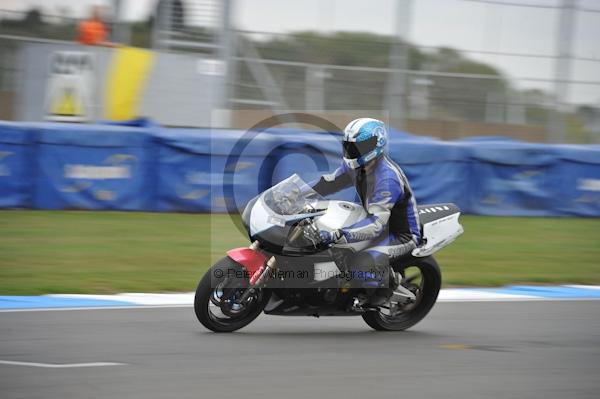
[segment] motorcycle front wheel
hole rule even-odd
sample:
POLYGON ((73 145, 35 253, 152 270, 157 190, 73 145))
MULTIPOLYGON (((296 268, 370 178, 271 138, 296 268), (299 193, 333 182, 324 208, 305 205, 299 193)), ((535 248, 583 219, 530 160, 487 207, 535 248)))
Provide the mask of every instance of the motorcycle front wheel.
POLYGON ((423 319, 429 312, 436 302, 441 286, 441 273, 438 265, 435 259, 431 256, 423 258, 412 258, 407 262, 397 266, 393 266, 394 270, 402 275, 401 285, 413 292, 416 298, 414 302, 400 306, 393 314, 381 308, 377 311, 373 311, 365 312, 362 316, 364 320, 371 328, 381 331, 400 331, 405 330, 413 326, 423 319))
POLYGON ((203 277, 197 287, 194 302, 195 315, 204 327, 215 332, 232 332, 244 327, 257 318, 264 308, 270 297, 270 290, 257 290, 242 304, 239 300, 249 285, 248 278, 243 267, 227 256, 212 266, 203 277))

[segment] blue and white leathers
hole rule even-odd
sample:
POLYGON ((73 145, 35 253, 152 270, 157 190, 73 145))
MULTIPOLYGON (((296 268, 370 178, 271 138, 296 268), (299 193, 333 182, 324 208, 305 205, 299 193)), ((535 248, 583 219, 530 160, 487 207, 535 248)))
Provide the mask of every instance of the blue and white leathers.
POLYGON ((322 195, 328 195, 354 185, 361 200, 363 206, 367 212, 367 217, 348 227, 341 229, 342 241, 350 243, 365 241, 371 241, 370 247, 366 251, 374 255, 380 254, 392 258, 404 255, 416 247, 420 242, 421 238, 416 201, 407 179, 402 170, 385 154, 376 159, 368 168, 351 169, 345 160, 340 167, 330 174, 322 176, 316 184, 312 184, 314 189, 322 195))

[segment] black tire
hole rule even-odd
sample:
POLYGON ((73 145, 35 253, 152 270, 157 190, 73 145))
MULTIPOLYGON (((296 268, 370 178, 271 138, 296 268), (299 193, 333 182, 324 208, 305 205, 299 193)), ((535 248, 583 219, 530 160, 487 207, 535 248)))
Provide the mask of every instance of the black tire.
POLYGON ((215 292, 215 287, 220 284, 224 284, 230 292, 241 287, 248 287, 248 279, 245 275, 243 267, 228 257, 225 257, 212 266, 203 277, 200 281, 197 287, 194 302, 194 308, 196 316, 202 325, 208 329, 217 332, 233 332, 246 326, 260 315, 269 299, 270 295, 270 290, 260 290, 257 294, 250 308, 246 309, 237 317, 219 318, 212 314, 209 307, 215 292))
POLYGON ((435 259, 431 256, 423 258, 413 258, 408 262, 394 268, 395 271, 402 272, 410 267, 416 267, 420 270, 422 277, 421 295, 417 303, 410 309, 391 317, 378 311, 365 312, 362 316, 365 322, 372 328, 379 331, 400 331, 405 330, 415 325, 427 315, 434 305, 437 299, 441 285, 441 273, 438 265, 435 259))

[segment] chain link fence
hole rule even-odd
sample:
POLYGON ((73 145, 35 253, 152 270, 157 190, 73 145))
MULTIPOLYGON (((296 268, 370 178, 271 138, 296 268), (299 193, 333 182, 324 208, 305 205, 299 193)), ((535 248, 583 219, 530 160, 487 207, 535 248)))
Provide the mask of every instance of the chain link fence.
MULTIPOLYGON (((407 77, 403 99, 407 130, 448 139, 474 135, 480 130, 479 135, 508 135, 532 141, 546 141, 546 130, 554 109, 551 99, 541 94, 526 95, 501 87, 498 78, 487 76, 467 76, 421 71, 402 71, 407 77), (446 124, 445 132, 439 131, 440 125, 446 124)), ((345 110, 387 111, 386 97, 390 77, 395 71, 382 68, 356 67, 348 68, 335 65, 307 64, 272 60, 239 58, 240 70, 235 81, 235 97, 231 100, 235 109, 288 109, 312 111, 323 113, 345 110), (273 79, 272 87, 257 81, 246 67, 246 63, 262 63, 273 79), (276 91, 281 95, 272 99, 266 94, 270 91, 276 91)))
MULTIPOLYGON (((222 24, 227 23, 222 2, 210 0, 163 1, 157 4, 148 21, 131 24, 128 38, 131 44, 187 54, 192 57, 199 53, 230 62, 227 84, 228 104, 234 111, 261 111, 302 110, 327 114, 350 109, 401 114, 404 121, 402 128, 415 133, 450 139, 475 135, 499 135, 534 141, 549 141, 551 131, 556 124, 564 125, 567 141, 582 143, 600 142, 600 105, 579 106, 559 103, 553 91, 557 82, 552 79, 532 77, 507 77, 488 65, 473 60, 467 52, 413 45, 396 41, 391 37, 364 33, 338 32, 324 34, 313 32, 287 33, 271 33, 237 30, 222 24), (390 109, 390 93, 394 76, 401 76, 401 109, 390 109), (395 44, 403 47, 406 69, 393 69, 390 52, 395 44), (230 36, 229 41, 222 40, 223 31, 230 36)), ((0 84, 1 118, 14 119, 20 67, 18 55, 19 39, 12 36, 14 24, 4 22, 19 20, 14 13, 0 13, 0 84)), ((55 19, 36 30, 39 38, 60 38, 59 31, 74 37, 76 19, 55 19)), ((578 87, 600 96, 600 82, 573 79, 562 82, 568 87, 578 87)), ((245 127, 248 123, 234 116, 233 127, 245 127)))

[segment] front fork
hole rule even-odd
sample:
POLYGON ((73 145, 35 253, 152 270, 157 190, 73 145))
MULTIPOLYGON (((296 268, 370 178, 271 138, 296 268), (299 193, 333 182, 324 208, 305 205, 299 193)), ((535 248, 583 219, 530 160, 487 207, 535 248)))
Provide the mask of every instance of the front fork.
MULTIPOLYGON (((263 288, 266 284, 269 279, 274 273, 277 269, 277 264, 275 256, 272 256, 254 273, 250 276, 249 285, 247 289, 244 292, 239 301, 242 303, 246 302, 257 290, 263 288)), ((249 248, 253 250, 258 250, 259 246, 259 242, 255 240, 249 248)))

